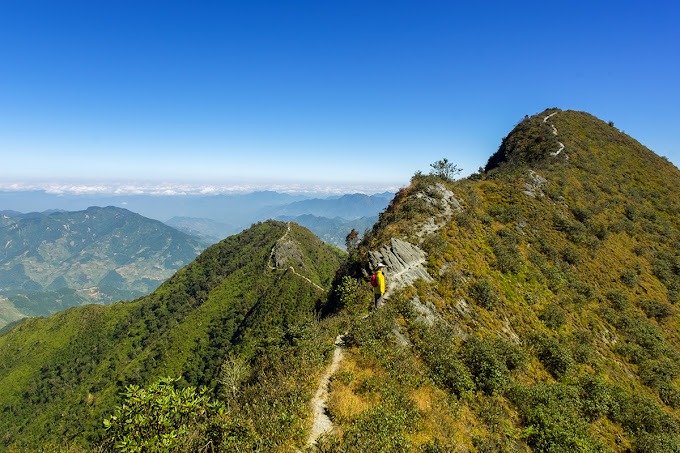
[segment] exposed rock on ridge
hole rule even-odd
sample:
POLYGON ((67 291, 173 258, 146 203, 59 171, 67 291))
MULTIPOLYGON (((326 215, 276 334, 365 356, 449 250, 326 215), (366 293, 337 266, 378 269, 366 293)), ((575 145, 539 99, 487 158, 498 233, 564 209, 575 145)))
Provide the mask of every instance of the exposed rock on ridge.
POLYGON ((429 218, 422 224, 417 227, 417 235, 421 241, 429 234, 434 232, 446 224, 446 222, 450 219, 454 212, 459 212, 463 210, 460 201, 456 199, 454 193, 446 188, 443 184, 437 183, 427 188, 427 193, 421 192, 417 193, 415 197, 423 200, 430 205, 441 211, 429 218))
POLYGON ((433 279, 429 274, 424 266, 426 254, 423 250, 416 246, 402 240, 396 238, 392 238, 389 246, 384 246, 376 252, 373 251, 369 252, 370 258, 369 257, 371 267, 376 268, 378 263, 382 262, 386 265, 385 274, 387 293, 406 287, 410 286, 419 278, 431 283, 433 279))

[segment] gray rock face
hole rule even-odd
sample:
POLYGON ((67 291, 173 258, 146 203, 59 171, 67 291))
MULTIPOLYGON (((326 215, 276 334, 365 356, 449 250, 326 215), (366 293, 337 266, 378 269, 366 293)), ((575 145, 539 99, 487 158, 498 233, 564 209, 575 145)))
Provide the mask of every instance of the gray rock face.
POLYGON ((415 197, 423 200, 428 204, 436 208, 438 212, 423 222, 416 226, 416 235, 420 240, 421 245, 425 237, 441 228, 450 220, 454 213, 464 211, 461 203, 455 196, 453 192, 449 190, 440 182, 426 188, 424 192, 417 193, 415 197))
POLYGON ((421 279, 430 282, 434 280, 426 270, 424 266, 426 254, 422 249, 409 243, 396 238, 392 238, 389 246, 384 246, 380 250, 373 252, 369 252, 370 265, 372 269, 376 269, 378 263, 382 262, 387 268, 382 272, 385 276, 386 286, 386 293, 412 285, 416 280, 421 279))
POLYGON ((522 193, 529 196, 534 198, 539 197, 543 197, 544 194, 542 189, 546 187, 548 181, 544 178, 532 170, 529 170, 528 174, 529 176, 529 181, 523 185, 524 189, 525 189, 522 193))
POLYGON ((428 302, 424 303, 416 296, 411 300, 412 306, 417 317, 417 320, 425 324, 430 327, 434 325, 436 321, 444 320, 432 302, 428 302))
POLYGON ((298 245, 289 238, 284 237, 278 240, 273 251, 272 257, 273 257, 275 265, 277 269, 283 269, 290 266, 300 267, 304 267, 304 254, 298 245))

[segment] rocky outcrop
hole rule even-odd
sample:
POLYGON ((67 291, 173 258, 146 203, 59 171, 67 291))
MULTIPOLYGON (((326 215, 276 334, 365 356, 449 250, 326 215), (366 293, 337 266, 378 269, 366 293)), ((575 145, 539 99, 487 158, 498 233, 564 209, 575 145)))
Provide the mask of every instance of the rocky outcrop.
POLYGON ((544 196, 543 190, 547 185, 547 180, 532 170, 528 171, 529 181, 524 184, 523 187, 525 190, 521 192, 528 196, 535 198, 540 198, 544 196))
POLYGON ((283 269, 290 266, 300 267, 304 267, 304 255, 300 247, 290 238, 284 237, 277 241, 272 254, 274 264, 277 269, 283 269))
POLYGON ((459 212, 463 210, 461 203, 455 196, 453 192, 449 190, 441 183, 436 183, 425 190, 416 194, 416 198, 421 199, 438 210, 436 214, 428 218, 424 223, 417 225, 416 230, 416 234, 422 242, 427 235, 436 231, 446 224, 451 218, 454 212, 459 212))
POLYGON ((426 270, 424 265, 426 254, 423 250, 416 246, 402 240, 396 238, 392 238, 389 245, 383 247, 377 251, 373 251, 369 252, 369 258, 371 269, 377 269, 377 264, 381 262, 385 264, 386 268, 383 272, 385 276, 386 284, 386 293, 410 286, 418 279, 422 279, 429 282, 433 281, 433 279, 426 270))

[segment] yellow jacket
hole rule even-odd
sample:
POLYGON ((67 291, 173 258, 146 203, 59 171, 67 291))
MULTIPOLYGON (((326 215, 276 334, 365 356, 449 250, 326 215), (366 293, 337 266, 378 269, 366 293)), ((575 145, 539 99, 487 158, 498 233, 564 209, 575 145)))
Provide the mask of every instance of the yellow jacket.
POLYGON ((377 285, 373 288, 375 294, 379 294, 380 295, 384 294, 385 290, 385 279, 383 274, 381 271, 377 271, 376 274, 377 285))

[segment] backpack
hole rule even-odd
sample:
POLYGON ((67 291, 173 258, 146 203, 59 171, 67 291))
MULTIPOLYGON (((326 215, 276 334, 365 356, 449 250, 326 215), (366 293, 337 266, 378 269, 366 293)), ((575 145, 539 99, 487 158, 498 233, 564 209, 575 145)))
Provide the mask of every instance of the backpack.
POLYGON ((377 274, 373 274, 370 281, 372 287, 377 287, 378 285, 378 283, 377 274))

